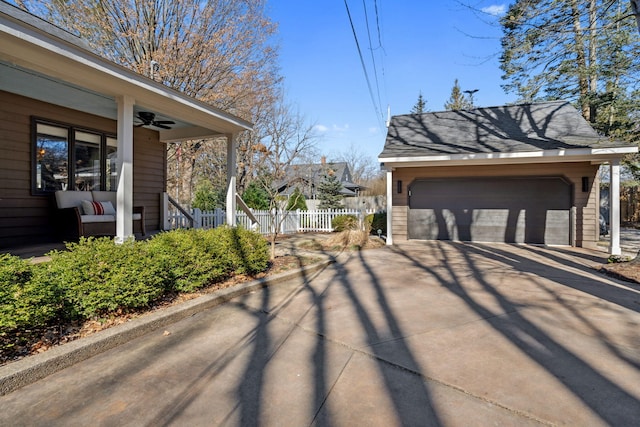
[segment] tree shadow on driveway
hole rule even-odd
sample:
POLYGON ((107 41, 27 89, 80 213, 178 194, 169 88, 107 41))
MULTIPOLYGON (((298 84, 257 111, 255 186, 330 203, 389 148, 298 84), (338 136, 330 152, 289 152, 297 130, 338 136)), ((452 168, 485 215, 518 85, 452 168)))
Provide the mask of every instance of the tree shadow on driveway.
MULTIPOLYGON (((450 242, 437 242, 442 258, 446 259, 454 251, 456 258, 463 260, 464 264, 484 293, 491 296, 500 308, 499 312, 490 308, 465 286, 465 278, 460 276, 459 267, 455 268, 445 261, 444 265, 448 274, 428 266, 411 251, 400 247, 394 250, 426 272, 477 314, 494 330, 507 339, 529 358, 556 378, 573 394, 609 425, 632 425, 640 419, 640 400, 589 364, 585 359, 568 348, 527 318, 522 312, 527 305, 510 297, 505 290, 501 290, 478 264, 488 259, 503 265, 502 274, 517 274, 524 273, 532 280, 527 280, 527 285, 535 284, 537 291, 548 292, 552 288, 555 293, 551 296, 562 306, 571 309, 565 301, 558 297, 565 287, 612 303, 629 310, 638 311, 638 294, 614 286, 590 272, 585 272, 585 267, 575 264, 569 269, 562 268, 554 262, 550 262, 553 256, 547 252, 541 253, 526 246, 496 245, 450 242), (536 275, 552 286, 541 286, 536 275), (536 251, 536 257, 530 252, 536 251)), ((637 362, 630 358, 621 356, 622 352, 617 350, 618 360, 610 363, 624 363, 637 370, 637 362)), ((606 340, 604 331, 598 330, 597 337, 606 340)), ((565 259, 555 259, 560 263, 566 263, 565 259)), ((577 317, 585 321, 587 315, 577 317)))

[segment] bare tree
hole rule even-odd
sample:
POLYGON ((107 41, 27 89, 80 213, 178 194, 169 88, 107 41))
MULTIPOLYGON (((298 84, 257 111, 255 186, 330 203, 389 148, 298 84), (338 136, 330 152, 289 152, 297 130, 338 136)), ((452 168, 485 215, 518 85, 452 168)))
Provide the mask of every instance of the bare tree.
MULTIPOLYGON (((101 55, 164 84, 253 122, 260 127, 269 113, 280 79, 277 64, 277 49, 270 41, 277 28, 267 17, 265 11, 266 0, 72 0, 43 2, 36 0, 18 0, 22 7, 80 35, 101 55)), ((182 203, 190 202, 194 184, 204 177, 214 182, 221 181, 218 176, 221 170, 226 174, 226 150, 220 140, 183 142, 168 145, 168 188, 182 203)), ((253 154, 252 147, 256 146, 256 137, 242 134, 239 139, 238 163, 241 177, 247 176, 244 170, 253 154)))
POLYGON ((286 102, 281 95, 272 109, 271 114, 259 136, 261 141, 252 152, 252 162, 254 174, 252 179, 260 184, 268 194, 270 202, 271 257, 275 259, 275 243, 280 230, 288 214, 284 209, 287 203, 286 194, 290 193, 288 189, 294 187, 296 184, 285 181, 287 169, 295 163, 315 152, 318 136, 313 123, 307 122, 303 115, 286 102))

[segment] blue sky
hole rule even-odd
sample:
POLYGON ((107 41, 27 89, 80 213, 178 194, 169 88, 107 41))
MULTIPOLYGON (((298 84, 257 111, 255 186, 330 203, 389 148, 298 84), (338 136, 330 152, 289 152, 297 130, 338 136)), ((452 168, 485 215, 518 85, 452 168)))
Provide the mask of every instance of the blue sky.
POLYGON ((428 111, 442 111, 457 77, 462 90, 478 89, 473 102, 480 107, 500 105, 517 100, 514 94, 506 95, 500 86, 502 82, 499 61, 501 32, 495 16, 504 12, 510 2, 468 0, 464 2, 488 13, 475 12, 455 0, 432 1, 422 0, 347 0, 348 6, 369 77, 376 108, 369 91, 344 0, 311 1, 269 0, 267 5, 270 18, 279 24, 280 63, 288 100, 310 121, 316 124, 320 136, 319 151, 330 158, 355 146, 362 153, 375 159, 382 149, 386 132, 384 125, 389 104, 392 115, 409 113, 421 91, 428 111), (368 16, 369 34, 365 24, 368 16), (381 32, 378 38, 378 22, 381 32))

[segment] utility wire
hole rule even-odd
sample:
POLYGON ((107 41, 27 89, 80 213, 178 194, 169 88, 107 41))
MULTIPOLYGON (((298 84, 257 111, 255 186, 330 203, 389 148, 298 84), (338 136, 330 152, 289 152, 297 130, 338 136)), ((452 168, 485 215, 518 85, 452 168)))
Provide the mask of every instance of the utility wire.
POLYGON ((376 113, 376 117, 379 123, 381 129, 384 127, 381 121, 381 115, 378 109, 373 92, 369 76, 366 67, 360 46, 355 29, 350 11, 348 5, 347 0, 344 0, 344 2, 350 23, 361 63, 365 76, 369 92, 374 109, 376 113))
POLYGON ((367 31, 370 52, 371 54, 375 82, 376 88, 377 98, 379 110, 377 111, 382 111, 382 105, 380 95, 380 88, 378 75, 375 58, 370 29, 366 4, 366 0, 363 0, 363 4, 365 20, 367 31))

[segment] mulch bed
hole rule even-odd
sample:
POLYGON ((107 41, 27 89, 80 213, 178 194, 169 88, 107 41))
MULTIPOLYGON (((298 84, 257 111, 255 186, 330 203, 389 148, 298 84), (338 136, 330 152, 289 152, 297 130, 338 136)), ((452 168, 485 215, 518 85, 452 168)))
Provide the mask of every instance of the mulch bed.
POLYGON ((601 272, 612 277, 625 281, 637 284, 640 284, 640 263, 624 262, 619 263, 613 263, 604 265, 599 268, 601 272))

